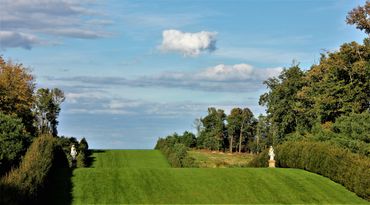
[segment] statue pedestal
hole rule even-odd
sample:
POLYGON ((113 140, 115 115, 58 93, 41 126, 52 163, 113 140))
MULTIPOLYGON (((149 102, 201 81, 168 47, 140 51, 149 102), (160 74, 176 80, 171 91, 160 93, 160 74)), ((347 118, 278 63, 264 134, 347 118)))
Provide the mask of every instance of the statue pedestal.
POLYGON ((273 160, 268 160, 269 164, 269 168, 275 168, 275 162, 277 161, 273 160))

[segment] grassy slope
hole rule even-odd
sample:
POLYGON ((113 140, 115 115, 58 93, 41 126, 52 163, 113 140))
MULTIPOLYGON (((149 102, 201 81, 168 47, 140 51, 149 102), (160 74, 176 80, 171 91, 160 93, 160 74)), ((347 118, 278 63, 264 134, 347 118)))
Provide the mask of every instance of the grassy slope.
POLYGON ((242 153, 242 154, 237 153, 229 154, 231 153, 218 152, 214 152, 206 150, 191 150, 190 152, 189 150, 189 155, 196 159, 196 163, 200 166, 198 167, 206 168, 227 167, 241 167, 245 166, 253 159, 254 155, 242 153))
POLYGON ((325 203, 329 204, 368 203, 342 187, 326 178, 305 171, 292 169, 255 169, 251 168, 245 169, 240 168, 230 169, 214 169, 210 168, 180 169, 168 168, 168 164, 163 156, 157 150, 146 151, 126 150, 124 151, 107 151, 94 154, 95 160, 92 168, 82 168, 74 170, 72 180, 73 187, 72 194, 72 204, 107 204, 142 203, 164 203, 168 204, 181 203, 270 203, 325 203))
POLYGON ((91 168, 98 168, 96 169, 105 168, 170 168, 170 166, 167 161, 167 160, 159 151, 155 150, 111 150, 101 151, 99 150, 94 153, 93 157, 94 161, 91 168))

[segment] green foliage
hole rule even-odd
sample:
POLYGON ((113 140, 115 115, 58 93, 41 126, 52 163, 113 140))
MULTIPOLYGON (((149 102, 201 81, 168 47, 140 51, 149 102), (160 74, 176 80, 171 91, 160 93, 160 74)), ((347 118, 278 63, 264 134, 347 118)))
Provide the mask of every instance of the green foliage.
POLYGON ((267 112, 269 121, 271 124, 270 131, 274 141, 277 143, 282 142, 286 134, 293 132, 297 129, 298 126, 301 130, 310 125, 306 123, 306 117, 295 109, 295 105, 298 103, 298 99, 297 94, 304 85, 305 83, 303 79, 305 73, 296 65, 294 65, 288 69, 284 69, 281 74, 277 77, 271 78, 264 82, 270 90, 266 93, 260 96, 259 104, 267 107, 267 112))
POLYGON ((185 131, 182 136, 181 138, 180 136, 180 143, 184 144, 186 146, 184 147, 192 148, 196 146, 196 138, 194 134, 190 132, 186 131, 185 131))
POLYGON ((230 113, 231 114, 227 116, 227 127, 229 142, 229 152, 233 152, 233 149, 237 147, 237 143, 234 144, 235 141, 240 137, 241 131, 242 118, 242 114, 243 112, 241 108, 233 108, 230 113))
POLYGON ((352 152, 360 154, 366 156, 370 157, 370 115, 368 111, 366 111, 360 114, 352 113, 348 115, 344 115, 338 118, 335 123, 317 124, 309 135, 305 136, 295 133, 296 137, 302 139, 308 139, 316 141, 324 141, 329 143, 334 144, 343 148, 348 149, 352 152))
POLYGON ((89 164, 89 158, 91 154, 89 148, 87 140, 84 138, 82 138, 79 143, 76 138, 72 137, 67 137, 63 136, 57 138, 59 145, 62 147, 65 154, 66 155, 69 162, 70 167, 72 167, 72 158, 70 154, 72 145, 76 146, 77 152, 78 154, 76 159, 77 161, 77 167, 87 167, 89 164))
MULTIPOLYGON (((275 147, 277 166, 280 167, 286 167, 303 169, 312 172, 322 175, 331 179, 332 180, 341 184, 358 195, 370 201, 370 159, 357 154, 353 154, 347 150, 336 147, 331 144, 319 142, 299 141, 294 142, 290 141, 275 147)), ((263 167, 267 167, 268 154, 267 156, 268 151, 266 150, 258 155, 250 164, 252 166, 263 167)))
POLYGON ((304 110, 304 113, 313 117, 319 123, 334 122, 338 117, 352 113, 361 113, 369 109, 370 87, 370 68, 369 64, 370 56, 370 44, 369 39, 365 39, 363 46, 355 42, 346 43, 341 46, 339 51, 334 52, 330 52, 322 56, 319 64, 314 66, 308 71, 305 80, 309 83, 301 89, 298 95, 301 101, 300 109, 304 110))
POLYGON ((2 187, 1 194, 5 193, 0 199, 0 203, 5 204, 32 204, 37 202, 39 196, 46 187, 48 178, 53 167, 67 167, 68 165, 64 154, 56 139, 50 136, 44 135, 46 136, 41 136, 35 139, 27 151, 19 167, 19 168, 11 170, 1 181, 2 187))
POLYGON ((11 116, 6 115, 0 112, 0 176, 7 171, 13 166, 16 167, 20 161, 25 152, 26 152, 27 148, 31 142, 31 137, 28 132, 27 133, 25 127, 22 123, 21 119, 11 116))
POLYGON ((75 165, 79 168, 85 167, 88 165, 86 164, 87 158, 84 152, 80 152, 80 154, 79 152, 76 158, 77 162, 77 165, 75 165))
MULTIPOLYGON (((279 77, 270 79, 265 82, 270 91, 260 96, 260 104, 267 106, 268 121, 271 125, 269 131, 275 141, 272 143, 274 144, 283 142, 288 135, 295 132, 304 135, 314 133, 318 125, 329 126, 342 116, 352 115, 351 118, 356 114, 360 114, 369 110, 370 106, 369 100, 370 96, 370 39, 366 37, 362 45, 355 42, 347 43, 341 45, 339 51, 322 54, 320 63, 312 66, 310 70, 303 72, 296 65, 283 71, 279 77)), ((344 120, 340 129, 334 127, 338 133, 343 132, 342 138, 346 138, 355 140, 352 132, 343 127, 349 125, 349 121, 344 120)), ((357 138, 366 137, 368 130, 364 130, 356 136, 357 138)), ((367 120, 364 116, 358 116, 357 120, 367 120)), ((362 124, 369 124, 367 121, 362 124)))
POLYGON ((352 113, 351 114, 347 116, 343 116, 339 117, 333 125, 332 129, 335 133, 344 135, 354 140, 358 140, 362 141, 366 143, 370 143, 370 114, 369 110, 364 112, 360 114, 352 113))
POLYGON ((258 121, 256 125, 256 137, 255 139, 253 148, 250 148, 254 153, 258 153, 273 144, 273 140, 271 135, 270 134, 270 124, 267 117, 265 116, 261 115, 258 117, 258 121))
POLYGON ((167 138, 159 138, 155 147, 155 149, 159 150, 165 155, 169 162, 172 167, 194 167, 196 166, 195 161, 192 157, 189 156, 187 151, 189 150, 189 146, 188 148, 184 143, 185 142, 189 142, 185 139, 189 139, 189 136, 194 134, 190 134, 189 132, 185 132, 183 136, 180 136, 175 133, 174 135, 166 137, 167 138))
POLYGON ((72 158, 70 154, 72 145, 75 145, 77 150, 79 144, 76 138, 72 137, 67 137, 63 136, 61 137, 56 138, 58 141, 58 143, 62 148, 64 152, 67 157, 69 164, 70 167, 72 167, 72 158))
POLYGON ((202 125, 203 125, 203 129, 198 138, 197 143, 197 147, 202 148, 204 148, 212 150, 220 150, 225 148, 225 140, 227 140, 227 132, 226 127, 224 122, 226 119, 226 115, 223 110, 210 107, 212 108, 208 108, 208 115, 205 117, 201 119, 202 125))
POLYGON ((60 112, 60 105, 65 99, 63 91, 57 88, 51 89, 46 88, 38 89, 36 94, 35 113, 36 113, 38 129, 41 134, 46 133, 54 135, 52 136, 57 136, 57 127, 58 123, 57 118, 60 112))

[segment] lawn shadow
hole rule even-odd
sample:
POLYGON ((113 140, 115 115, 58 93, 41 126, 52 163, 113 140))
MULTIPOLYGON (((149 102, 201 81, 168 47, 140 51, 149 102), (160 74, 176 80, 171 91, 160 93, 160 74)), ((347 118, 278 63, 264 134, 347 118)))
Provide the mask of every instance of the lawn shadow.
POLYGON ((73 187, 71 179, 72 177, 72 168, 59 168, 61 169, 56 170, 50 178, 49 185, 47 186, 47 190, 45 190, 43 199, 41 203, 39 204, 67 205, 72 204, 72 189, 73 187))
MULTIPOLYGON (((45 189, 43 193, 39 198, 43 199, 37 204, 67 205, 71 205, 73 201, 73 197, 72 193, 73 189, 73 185, 72 181, 73 173, 74 168, 69 168, 69 164, 64 152, 61 150, 60 154, 57 155, 57 163, 52 168, 52 173, 49 178, 45 189)), ((94 161, 96 161, 95 156, 94 158, 93 153, 102 153, 106 151, 100 150, 89 150, 87 155, 86 162, 86 167, 91 167, 94 161)))
POLYGON ((37 198, 41 199, 38 204, 68 205, 72 203, 72 192, 73 186, 72 181, 73 169, 69 167, 69 163, 62 149, 57 152, 55 161, 58 163, 54 163, 51 173, 46 184, 45 189, 42 194, 37 198))
POLYGON ((96 156, 95 158, 93 154, 96 153, 103 153, 107 151, 103 150, 89 150, 89 151, 86 161, 86 167, 92 167, 93 164, 96 160, 96 156))

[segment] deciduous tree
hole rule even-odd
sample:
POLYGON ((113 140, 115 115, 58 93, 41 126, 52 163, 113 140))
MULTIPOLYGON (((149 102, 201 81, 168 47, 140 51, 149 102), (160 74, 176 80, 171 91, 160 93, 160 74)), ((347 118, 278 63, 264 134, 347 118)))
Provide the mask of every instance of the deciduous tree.
POLYGON ((356 8, 355 8, 348 13, 346 20, 347 23, 352 25, 356 25, 356 29, 357 28, 364 31, 365 33, 370 34, 370 1, 368 0, 367 0, 364 6, 359 6, 356 8))
POLYGON ((10 61, 6 62, 0 55, 0 112, 9 115, 15 115, 20 118, 28 132, 34 134, 35 130, 33 125, 34 119, 32 112, 32 107, 34 103, 34 98, 33 94, 35 86, 34 80, 29 70, 25 68, 22 64, 15 64, 10 61))
POLYGON ((38 129, 40 133, 48 133, 54 135, 52 136, 57 136, 57 129, 58 121, 57 119, 59 115, 60 109, 61 111, 60 105, 65 99, 63 91, 57 88, 51 89, 46 88, 42 88, 37 90, 36 97, 35 109, 37 120, 38 129))

